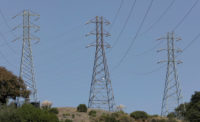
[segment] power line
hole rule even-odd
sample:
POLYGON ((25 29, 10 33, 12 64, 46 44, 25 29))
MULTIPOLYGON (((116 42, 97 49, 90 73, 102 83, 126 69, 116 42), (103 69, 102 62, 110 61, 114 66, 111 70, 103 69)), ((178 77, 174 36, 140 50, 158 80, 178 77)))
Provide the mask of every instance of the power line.
POLYGON ((161 44, 164 43, 162 41, 160 42, 153 47, 142 52, 143 53, 133 54, 135 56, 140 56, 148 53, 152 51, 156 48, 161 44))
MULTIPOLYGON (((6 18, 3 13, 1 9, 0 10, 0 14, 2 17, 5 24, 9 30, 13 30, 12 29, 9 25, 6 19, 6 18)), ((17 36, 12 32, 14 31, 8 31, 12 33, 11 34, 15 37, 17 36)))
POLYGON ((121 0, 120 5, 114 17, 113 22, 112 22, 110 27, 109 29, 110 31, 116 22, 118 16, 123 5, 124 1, 125 0, 121 0))
POLYGON ((142 35, 148 32, 155 27, 155 25, 159 23, 167 13, 171 8, 175 2, 177 0, 172 0, 172 1, 162 14, 161 14, 157 20, 152 24, 151 25, 148 29, 141 34, 142 35))
POLYGON ((142 75, 142 76, 151 74, 160 70, 165 66, 167 65, 165 64, 161 65, 161 66, 154 69, 150 71, 146 72, 139 72, 141 73, 137 72, 134 72, 134 74, 141 75, 142 75))
POLYGON ((190 47, 200 36, 200 33, 196 36, 195 37, 191 42, 190 40, 190 43, 183 48, 183 52, 184 51, 190 47))
POLYGON ((199 0, 196 0, 192 6, 183 17, 177 24, 173 29, 174 30, 176 30, 179 26, 180 28, 180 26, 185 20, 192 11, 194 7, 198 4, 199 0))
MULTIPOLYGON (((200 37, 200 33, 196 36, 194 36, 196 37, 192 40, 184 47, 182 51, 184 51, 188 49, 195 41, 198 41, 196 40, 200 37)), ((177 57, 181 55, 183 53, 180 53, 180 54, 175 57, 177 57)))
POLYGON ((6 63, 11 66, 15 68, 16 70, 17 68, 17 66, 10 62, 4 54, 0 51, 0 54, 3 60, 4 58, 5 62, 6 63))
POLYGON ((117 66, 114 67, 114 69, 115 69, 121 65, 121 64, 124 60, 130 51, 139 34, 147 17, 150 10, 153 4, 154 0, 151 0, 151 1, 147 9, 142 21, 139 26, 138 30, 137 30, 136 34, 132 40, 131 44, 130 45, 123 56, 120 60, 120 61, 117 66))
POLYGON ((4 39, 2 39, 10 50, 14 53, 12 54, 16 54, 16 52, 9 44, 7 38, 3 35, 4 34, 0 32, 0 36, 4 39))
POLYGON ((119 34, 112 47, 115 47, 117 43, 118 43, 120 38, 124 31, 127 25, 133 11, 135 7, 136 3, 137 0, 134 0, 134 1, 128 15, 122 29, 121 30, 119 34))

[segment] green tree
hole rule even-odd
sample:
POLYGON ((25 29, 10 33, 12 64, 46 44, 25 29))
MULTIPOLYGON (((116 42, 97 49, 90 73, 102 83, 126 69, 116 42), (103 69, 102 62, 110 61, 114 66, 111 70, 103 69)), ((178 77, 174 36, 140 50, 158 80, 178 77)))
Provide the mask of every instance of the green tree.
POLYGON ((146 112, 142 111, 134 111, 136 112, 132 112, 130 115, 132 118, 137 119, 143 119, 143 120, 148 118, 148 114, 146 112))
POLYGON ((175 110, 175 112, 176 116, 180 117, 184 119, 186 118, 186 113, 187 115, 186 111, 188 107, 189 103, 182 103, 184 104, 180 104, 175 110))
POLYGON ((81 104, 77 107, 77 111, 80 112, 87 112, 87 106, 85 104, 81 104))
POLYGON ((196 92, 194 93, 196 94, 192 95, 191 100, 189 104, 186 109, 186 116, 189 121, 194 122, 199 122, 200 120, 200 92, 196 92))
POLYGON ((9 97, 10 98, 11 98, 15 100, 17 96, 18 97, 21 97, 28 98, 30 93, 30 91, 26 89, 26 87, 22 79, 16 76, 11 72, 6 69, 7 68, 1 67, 0 68, 0 103, 5 104, 6 104, 6 103, 9 97))

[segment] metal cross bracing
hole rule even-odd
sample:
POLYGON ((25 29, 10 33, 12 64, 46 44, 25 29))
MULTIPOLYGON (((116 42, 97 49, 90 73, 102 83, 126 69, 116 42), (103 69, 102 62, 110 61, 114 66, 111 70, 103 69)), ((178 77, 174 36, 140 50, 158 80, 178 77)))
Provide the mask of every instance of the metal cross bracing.
POLYGON ((105 48, 110 48, 110 46, 108 43, 104 42, 104 37, 110 36, 110 34, 103 29, 103 25, 107 25, 110 24, 107 20, 102 17, 98 17, 98 15, 95 19, 91 20, 87 23, 86 24, 92 23, 96 24, 96 31, 93 31, 88 34, 86 34, 86 36, 91 35, 96 35, 96 43, 93 43, 87 46, 87 47, 94 46, 96 47, 94 64, 93 68, 92 79, 89 96, 88 107, 91 108, 102 109, 110 111, 114 111, 115 102, 114 101, 114 96, 110 78, 107 62, 105 48))
POLYGON ((38 20, 40 16, 41 15, 36 14, 29 10, 24 10, 23 12, 19 14, 14 17, 12 18, 14 18, 20 15, 23 16, 23 24, 17 26, 12 30, 14 30, 20 27, 23 29, 23 36, 22 38, 20 37, 15 40, 19 40, 22 39, 23 41, 22 46, 22 50, 20 66, 20 76, 23 80, 24 81, 27 88, 27 89, 31 91, 31 93, 29 97, 29 101, 33 102, 37 102, 38 101, 37 92, 35 77, 33 61, 32 51, 31 44, 31 40, 33 40, 38 41, 35 43, 39 42, 39 38, 36 37, 31 34, 33 28, 34 29, 36 33, 40 28, 40 27, 32 23, 31 22, 31 17, 35 17, 35 20, 38 20))
POLYGON ((167 51, 167 60, 161 61, 157 63, 167 63, 167 69, 165 83, 164 92, 162 102, 161 112, 161 116, 167 116, 170 112, 174 112, 175 108, 179 106, 182 101, 182 98, 180 85, 179 81, 178 76, 176 65, 182 63, 182 61, 178 60, 176 60, 177 55, 175 54, 183 52, 182 51, 182 50, 178 48, 175 48, 175 42, 181 40, 181 38, 178 38, 174 36, 174 32, 167 34, 167 37, 158 39, 160 40, 164 39, 167 40, 167 49, 162 49, 158 50, 158 52, 165 51, 167 51))

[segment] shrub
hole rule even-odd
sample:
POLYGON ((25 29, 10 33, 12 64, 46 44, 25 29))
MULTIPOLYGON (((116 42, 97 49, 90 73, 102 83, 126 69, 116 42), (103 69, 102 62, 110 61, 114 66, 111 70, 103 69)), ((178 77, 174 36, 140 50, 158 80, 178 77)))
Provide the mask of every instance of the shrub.
POLYGON ((91 110, 88 114, 93 117, 96 117, 96 111, 95 110, 91 110))
POLYGON ((48 110, 50 111, 49 112, 54 114, 58 114, 59 112, 57 108, 52 108, 48 110))
POLYGON ((47 101, 43 101, 41 107, 44 109, 50 109, 52 105, 52 102, 45 100, 47 101))
POLYGON ((16 116, 17 110, 15 107, 11 106, 1 106, 0 111, 0 122, 20 122, 20 119, 16 116))
POLYGON ((68 119, 66 119, 65 122, 74 122, 72 120, 68 119))
POLYGON ((172 118, 176 118, 176 114, 173 112, 169 113, 169 115, 168 113, 167 118, 172 119, 172 118))
POLYGON ((108 114, 101 114, 103 115, 99 118, 99 122, 121 122, 115 118, 116 117, 111 116, 108 114))
POLYGON ((85 104, 81 104, 77 107, 77 111, 80 112, 87 112, 87 106, 85 104))
POLYGON ((30 104, 24 104, 22 107, 17 110, 17 116, 19 116, 19 118, 20 118, 22 122, 25 121, 33 121, 33 122, 37 121, 37 122, 41 121, 46 122, 58 122, 58 119, 56 115, 45 110, 44 110, 37 108, 36 108, 30 104))
POLYGON ((45 110, 43 110, 39 108, 35 108, 33 105, 29 104, 24 104, 21 108, 17 108, 6 106, 0 109, 0 122, 58 122, 58 119, 56 115, 45 110))
POLYGON ((147 119, 148 118, 148 114, 146 112, 142 111, 134 111, 136 112, 132 112, 130 115, 132 118, 137 119, 147 119))
POLYGON ((75 117, 75 115, 73 113, 72 116, 73 120, 75 117))

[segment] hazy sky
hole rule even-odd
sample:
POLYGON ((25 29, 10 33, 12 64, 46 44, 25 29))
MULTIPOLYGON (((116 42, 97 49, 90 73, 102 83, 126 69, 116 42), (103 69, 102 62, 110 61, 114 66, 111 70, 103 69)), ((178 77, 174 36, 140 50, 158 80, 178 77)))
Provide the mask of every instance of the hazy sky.
MULTIPOLYGON (((41 15, 40 21, 32 22, 41 26, 41 30, 37 33, 32 34, 40 37, 41 41, 37 44, 33 44, 33 54, 38 92, 40 101, 48 100, 53 102, 53 106, 61 107, 68 106, 76 107, 80 103, 88 104, 89 91, 91 80, 95 48, 85 48, 85 46, 95 41, 95 36, 91 37, 85 37, 85 34, 95 29, 95 25, 84 25, 88 20, 92 19, 96 16, 103 16, 112 23, 115 15, 120 5, 120 0, 0 0, 0 8, 9 26, 5 22, 1 15, 0 18, 0 57, 0 61, 1 65, 6 67, 18 75, 19 71, 22 41, 11 42, 17 37, 13 35, 22 36, 22 30, 18 30, 12 33, 10 29, 22 23, 22 16, 12 20, 11 18, 25 9, 29 9, 41 15)), ((159 46, 160 41, 155 40, 166 35, 166 33, 172 30, 186 14, 196 0, 175 0, 175 2, 161 20, 156 23, 148 32, 144 33, 151 25, 157 21, 160 16, 170 4, 173 0, 154 0, 153 4, 137 38, 130 51, 121 64, 115 68, 131 43, 137 31, 151 0, 138 0, 125 29, 116 45, 111 51, 107 50, 107 56, 116 103, 117 105, 122 104, 126 106, 125 112, 131 112, 137 110, 143 110, 151 114, 160 114, 161 105, 166 71, 166 65, 161 64, 157 64, 158 61, 166 59, 166 52, 158 53, 155 50, 166 47, 166 43, 165 39, 159 46)), ((200 76, 198 75, 200 66, 200 57, 198 56, 200 41, 197 40, 177 58, 183 61, 183 64, 177 66, 179 78, 182 90, 183 97, 185 102, 189 101, 191 96, 194 92, 199 90, 199 82, 200 76)), ((182 38, 182 41, 177 42, 176 46, 183 49, 200 31, 199 25, 200 19, 199 13, 200 9, 200 3, 193 8, 191 12, 184 20, 175 32, 176 36, 182 38)), ((121 10, 110 32, 112 36, 104 40, 112 45, 116 40, 125 22, 134 0, 124 0, 121 10)), ((109 25, 104 29, 109 31, 109 25)))

